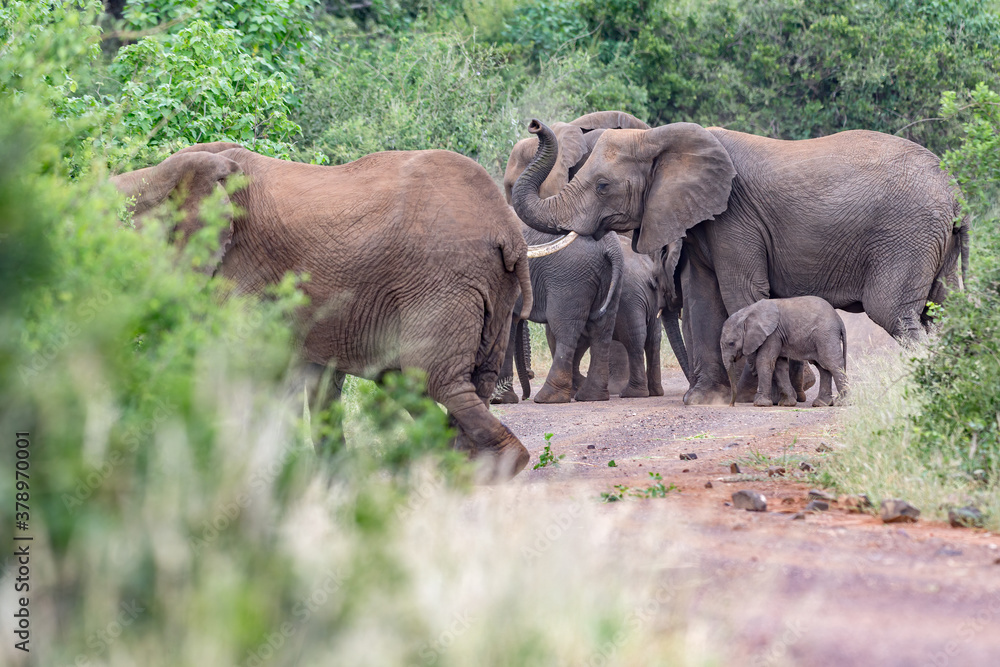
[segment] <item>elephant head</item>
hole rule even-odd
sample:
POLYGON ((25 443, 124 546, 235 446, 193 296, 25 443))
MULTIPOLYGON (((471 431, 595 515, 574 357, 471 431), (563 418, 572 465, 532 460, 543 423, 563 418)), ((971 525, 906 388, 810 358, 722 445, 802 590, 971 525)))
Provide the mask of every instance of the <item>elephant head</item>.
MULTIPOLYGON (((553 123, 552 129, 557 138, 557 157, 551 173, 547 176, 540 187, 540 196, 544 198, 557 194, 573 177, 586 161, 592 151, 597 140, 606 129, 649 129, 648 124, 623 111, 600 111, 584 115, 568 123, 553 123)), ((508 203, 512 201, 511 195, 513 186, 537 152, 538 140, 535 136, 516 142, 509 158, 504 176, 504 188, 508 203)))
POLYGON ((529 227, 552 234, 571 232, 599 237, 610 231, 639 230, 633 239, 633 248, 638 252, 648 254, 682 238, 688 229, 726 210, 736 171, 726 150, 716 138, 701 126, 690 123, 677 123, 651 129, 607 129, 597 138, 590 156, 569 182, 554 196, 542 199, 540 189, 557 161, 558 140, 553 131, 537 120, 532 120, 528 130, 538 138, 537 154, 512 187, 511 200, 517 214, 529 227))
POLYGON ((224 216, 228 222, 220 232, 219 247, 204 269, 209 275, 216 270, 232 238, 232 207, 224 187, 227 178, 242 171, 236 162, 223 156, 203 151, 190 151, 186 149, 169 157, 157 165, 115 176, 110 179, 113 185, 130 199, 128 207, 137 225, 141 226, 143 219, 153 214, 158 207, 169 199, 174 199, 181 218, 169 233, 169 237, 182 248, 192 236, 206 224, 201 211, 203 200, 215 191, 221 198, 224 216))
POLYGON ((720 340, 720 346, 724 365, 730 378, 731 396, 731 406, 735 404, 739 378, 736 372, 736 362, 755 353, 770 335, 774 333, 779 323, 779 310, 776 304, 768 300, 762 300, 734 313, 724 324, 720 340))

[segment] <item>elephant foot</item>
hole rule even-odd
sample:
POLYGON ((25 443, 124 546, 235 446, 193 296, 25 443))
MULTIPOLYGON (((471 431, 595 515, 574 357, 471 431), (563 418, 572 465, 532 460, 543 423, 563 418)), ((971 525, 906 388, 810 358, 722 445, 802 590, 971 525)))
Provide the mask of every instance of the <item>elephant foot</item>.
POLYGON ((730 405, 731 392, 727 387, 717 386, 706 388, 695 386, 688 390, 684 397, 684 405, 730 405))
POLYGON ((664 392, 662 386, 658 382, 648 387, 649 396, 663 396, 664 392))
POLYGON ((837 397, 833 402, 833 406, 839 407, 844 406, 848 404, 848 395, 845 393, 840 393, 837 397))
POLYGON ((782 395, 779 399, 777 405, 784 407, 795 407, 797 404, 796 398, 789 395, 782 395))
POLYGON ((812 407, 827 407, 832 405, 833 401, 832 396, 825 397, 823 396, 818 396, 812 403, 812 407))
POLYGON ((493 404, 515 404, 519 402, 518 396, 510 389, 508 389, 497 396, 491 398, 490 403, 493 404))
POLYGON ((755 407, 769 407, 774 406, 770 396, 760 393, 758 393, 754 398, 753 403, 755 407))
POLYGON ((578 401, 606 401, 610 400, 610 395, 606 386, 603 388, 595 388, 585 384, 575 395, 575 399, 578 401))
POLYGON ((491 484, 503 482, 510 480, 524 469, 530 460, 530 455, 527 449, 515 438, 512 442, 508 441, 499 448, 481 449, 473 459, 479 468, 477 478, 480 483, 491 484))
POLYGON ((532 400, 537 403, 569 403, 572 397, 572 393, 570 389, 559 389, 554 387, 546 382, 532 400))
POLYGON ((644 398, 650 395, 649 389, 643 386, 635 387, 628 385, 620 394, 620 398, 644 398))

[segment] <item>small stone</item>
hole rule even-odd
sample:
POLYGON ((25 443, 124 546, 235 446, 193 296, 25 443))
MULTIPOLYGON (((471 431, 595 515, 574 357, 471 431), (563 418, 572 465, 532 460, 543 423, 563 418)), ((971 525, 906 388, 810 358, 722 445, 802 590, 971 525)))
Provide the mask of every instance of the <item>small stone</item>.
POLYGON ((809 512, 825 511, 829 510, 829 505, 827 502, 819 500, 813 500, 808 503, 804 509, 804 511, 809 512))
POLYGON ((704 488, 713 488, 713 485, 711 481, 707 481, 704 486, 706 487, 704 488))
POLYGON ((821 442, 816 448, 816 452, 824 453, 833 451, 833 448, 827 444, 821 442))
POLYGON ((582 455, 582 460, 586 460, 587 458, 587 457, 585 454, 583 457, 582 455))
POLYGON ((791 505, 795 503, 795 499, 792 497, 786 497, 782 499, 782 504, 789 505, 791 505))
POLYGON ((595 445, 591 444, 589 445, 587 445, 587 449, 589 450, 593 450, 597 447, 595 445))
POLYGON ((911 522, 916 522, 920 514, 920 510, 914 507, 905 501, 898 499, 887 499, 882 501, 880 508, 880 517, 884 523, 911 522))
POLYGON ((808 496, 813 499, 823 500, 829 502, 836 502, 836 497, 831 494, 821 490, 813 489, 808 492, 808 496))
POLYGON ((749 490, 742 490, 732 493, 733 505, 739 509, 744 509, 748 511, 766 511, 767 506, 765 497, 761 494, 755 491, 749 490))
POLYGON ((970 505, 962 508, 956 508, 948 510, 948 517, 950 525, 955 528, 970 527, 983 527, 984 515, 979 509, 970 505))
POLYGON ((935 556, 951 557, 961 556, 963 552, 959 549, 949 546, 943 546, 935 552, 935 556))
POLYGON ((797 512, 799 513, 796 513, 791 516, 791 520, 804 520, 806 519, 806 515, 801 512, 797 512))
POLYGON ((682 453, 679 458, 686 461, 689 460, 694 460, 698 458, 697 453, 682 453))
POLYGON ((768 477, 780 476, 784 476, 786 473, 786 468, 779 466, 770 466, 767 471, 768 477))
POLYGON ((690 472, 690 469, 684 468, 686 469, 682 469, 682 473, 686 473, 690 472))
POLYGON ((727 445, 726 444, 726 448, 732 448, 737 447, 741 444, 738 442, 733 442, 727 445))
POLYGON ((731 463, 730 468, 731 475, 732 474, 740 474, 741 472, 739 465, 736 463, 731 463))
POLYGON ((814 472, 814 467, 806 461, 802 461, 799 465, 800 470, 809 473, 814 472))
POLYGON ((864 494, 858 494, 856 495, 843 495, 837 501, 846 508, 850 513, 863 513, 873 506, 868 496, 864 494))

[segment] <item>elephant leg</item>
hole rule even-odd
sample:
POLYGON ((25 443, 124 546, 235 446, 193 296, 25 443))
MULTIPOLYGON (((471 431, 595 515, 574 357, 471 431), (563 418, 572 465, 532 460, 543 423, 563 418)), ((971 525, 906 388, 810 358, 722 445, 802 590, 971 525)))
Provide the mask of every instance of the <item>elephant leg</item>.
POLYGON ((754 365, 756 369, 758 378, 758 389, 754 399, 754 406, 759 407, 768 407, 773 405, 771 398, 772 379, 780 350, 780 340, 774 335, 765 340, 764 344, 756 351, 754 365))
POLYGON ((776 362, 773 378, 772 397, 772 401, 777 403, 777 405, 787 407, 795 407, 797 403, 796 392, 791 381, 790 374, 790 361, 784 357, 779 357, 776 362))
POLYGON ((837 364, 833 364, 831 371, 832 376, 837 388, 838 395, 833 404, 838 406, 846 403, 849 391, 846 375, 837 364))
POLYGON ((517 404, 519 400, 513 389, 514 355, 517 348, 517 342, 516 338, 519 328, 516 323, 511 326, 511 333, 497 385, 497 389, 490 398, 490 404, 517 404))
POLYGON ((833 405, 832 384, 832 375, 830 371, 819 365, 820 385, 819 392, 812 404, 813 407, 823 407, 833 405))
POLYGON ((790 363, 790 374, 793 386, 796 392, 796 397, 799 402, 804 402, 806 399, 806 393, 816 382, 816 377, 808 363, 795 361, 790 363))
POLYGON ((574 320, 567 320, 550 324, 555 342, 552 363, 544 384, 533 399, 536 403, 565 403, 570 401, 573 395, 573 363, 584 323, 574 320))
POLYGON ((681 271, 685 337, 691 370, 690 387, 684 397, 684 405, 709 404, 728 404, 730 400, 729 383, 719 345, 723 325, 728 316, 722 300, 719 284, 713 271, 692 254, 681 271))
POLYGON ((647 387, 650 396, 664 396, 662 385, 660 352, 662 336, 659 322, 654 315, 646 324, 645 344, 647 387))
POLYGON ((581 336, 576 346, 573 357, 572 366, 572 390, 574 394, 583 386, 587 378, 580 370, 583 357, 590 348, 590 343, 585 336, 581 336))
POLYGON ((742 364, 742 370, 739 374, 739 379, 737 388, 736 401, 742 403, 749 402, 753 402, 757 392, 758 382, 757 372, 753 363, 747 363, 744 359, 736 362, 738 372, 740 364, 742 364))
POLYGON ((335 370, 332 366, 325 366, 309 362, 304 369, 304 387, 308 400, 312 438, 317 454, 321 456, 327 456, 344 448, 346 444, 342 416, 338 410, 332 409, 341 397, 346 374, 335 370))
POLYGON ((866 285, 862 298, 862 305, 867 315, 903 345, 926 340, 926 331, 920 319, 927 300, 926 290, 906 287, 914 282, 914 276, 921 276, 925 270, 909 258, 895 258, 899 262, 878 268, 873 272, 874 278, 866 285))
POLYGON ((608 388, 610 347, 611 339, 611 333, 609 329, 596 344, 592 344, 590 348, 590 361, 586 379, 575 395, 576 401, 605 401, 610 399, 608 388))
POLYGON ((628 385, 619 393, 621 398, 649 397, 648 378, 645 355, 645 339, 647 335, 645 324, 641 319, 630 313, 619 313, 618 321, 616 325, 618 339, 624 346, 628 355, 629 373, 628 385))

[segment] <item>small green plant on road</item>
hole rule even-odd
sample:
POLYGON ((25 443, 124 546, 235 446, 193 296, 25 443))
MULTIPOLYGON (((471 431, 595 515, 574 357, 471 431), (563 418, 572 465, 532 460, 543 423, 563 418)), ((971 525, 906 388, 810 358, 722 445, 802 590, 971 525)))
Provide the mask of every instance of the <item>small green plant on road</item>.
POLYGON ((533 466, 533 470, 535 470, 546 467, 550 465, 554 467, 560 467, 560 461, 565 457, 565 453, 558 456, 556 456, 552 453, 550 444, 549 443, 554 433, 546 433, 544 436, 546 443, 542 452, 539 457, 539 462, 533 466))

